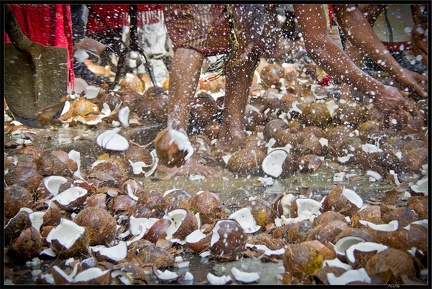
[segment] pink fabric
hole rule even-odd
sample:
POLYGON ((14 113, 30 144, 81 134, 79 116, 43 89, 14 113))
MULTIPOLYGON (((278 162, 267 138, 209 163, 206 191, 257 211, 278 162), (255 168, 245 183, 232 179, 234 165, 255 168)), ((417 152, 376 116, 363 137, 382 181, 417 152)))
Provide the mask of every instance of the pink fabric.
MULTIPOLYGON (((32 41, 45 46, 59 47, 68 49, 68 86, 72 86, 74 79, 73 60, 72 22, 70 4, 9 4, 9 5, 24 35, 25 35, 32 41)), ((4 41, 9 43, 11 42, 6 33, 4 33, 4 41)))

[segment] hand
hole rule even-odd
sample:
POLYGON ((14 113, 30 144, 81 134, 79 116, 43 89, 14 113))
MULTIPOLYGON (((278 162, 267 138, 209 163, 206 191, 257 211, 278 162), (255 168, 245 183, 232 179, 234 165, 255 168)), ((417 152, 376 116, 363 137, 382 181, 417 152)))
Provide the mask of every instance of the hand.
MULTIPOLYGON (((397 122, 397 126, 402 126, 408 122, 408 120, 416 110, 412 103, 408 101, 401 93, 397 88, 390 86, 385 86, 381 91, 380 90, 374 100, 374 104, 379 110, 383 112, 386 117, 385 124, 395 126, 395 122, 397 122)), ((404 95, 408 97, 408 94, 404 95)))
POLYGON ((426 88, 427 88, 428 81, 428 77, 409 70, 407 69, 403 69, 399 71, 398 71, 394 78, 394 79, 404 87, 406 87, 410 90, 413 91, 419 95, 420 97, 425 98, 429 95, 428 94, 425 89, 426 88))

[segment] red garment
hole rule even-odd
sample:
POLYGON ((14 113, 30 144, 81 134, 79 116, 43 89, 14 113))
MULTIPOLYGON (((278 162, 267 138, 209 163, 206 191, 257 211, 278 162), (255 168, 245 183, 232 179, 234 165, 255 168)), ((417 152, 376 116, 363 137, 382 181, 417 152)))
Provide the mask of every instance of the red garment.
MULTIPOLYGON (((129 4, 91 4, 90 7, 93 10, 113 29, 120 29, 124 26, 128 26, 127 20, 127 16, 129 12, 129 4)), ((96 18, 96 16, 91 12, 89 12, 87 27, 87 33, 90 34, 102 30, 106 30, 106 26, 96 18)), ((162 4, 137 4, 137 11, 140 12, 155 11, 162 10, 162 4)), ((149 24, 154 23, 160 21, 156 17, 143 19, 140 17, 138 17, 137 25, 140 26, 144 24, 149 24)))
MULTIPOLYGON (((73 61, 73 53, 72 26, 71 10, 69 4, 9 4, 9 5, 24 35, 25 35, 32 41, 45 46, 68 48, 68 86, 72 85, 74 80, 73 61)), ((6 33, 4 33, 4 41, 9 43, 11 42, 6 33)))

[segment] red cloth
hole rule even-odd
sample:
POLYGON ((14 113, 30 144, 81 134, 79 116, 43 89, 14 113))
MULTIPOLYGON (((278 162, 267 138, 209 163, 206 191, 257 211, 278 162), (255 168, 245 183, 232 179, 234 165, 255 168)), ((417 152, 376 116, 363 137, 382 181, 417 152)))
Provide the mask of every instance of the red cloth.
MULTIPOLYGON (((25 35, 32 41, 45 46, 68 48, 68 86, 72 86, 74 79, 73 60, 72 22, 70 4, 9 4, 9 5, 24 35, 25 35)), ((6 33, 4 33, 4 41, 9 43, 11 42, 6 33)))
MULTIPOLYGON (((129 4, 91 4, 90 7, 93 10, 113 29, 120 29, 124 26, 128 26, 127 20, 127 16, 129 12, 129 4)), ((92 12, 89 12, 87 27, 87 33, 91 33, 106 29, 105 25, 99 21, 97 19, 92 12)), ((162 10, 162 4, 137 4, 137 11, 140 12, 153 11, 162 10)), ((144 24, 141 18, 138 18, 138 26, 144 24)), ((154 19, 154 22, 157 22, 156 19, 154 19)), ((150 24, 151 22, 145 24, 150 24)))

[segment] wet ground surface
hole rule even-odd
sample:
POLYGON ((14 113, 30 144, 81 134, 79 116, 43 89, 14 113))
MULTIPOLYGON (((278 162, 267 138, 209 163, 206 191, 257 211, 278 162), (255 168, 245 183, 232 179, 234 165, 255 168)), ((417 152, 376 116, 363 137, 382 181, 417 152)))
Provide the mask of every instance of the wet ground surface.
MULTIPOLYGON (((352 167, 348 172, 358 176, 355 180, 350 181, 346 179, 342 182, 333 180, 336 171, 329 166, 330 161, 326 159, 314 173, 296 173, 288 178, 280 179, 275 179, 272 185, 264 186, 257 176, 238 177, 227 172, 223 178, 205 178, 198 180, 194 180, 187 177, 176 176, 168 180, 161 180, 161 178, 132 176, 136 179, 142 181, 146 189, 152 189, 162 193, 172 189, 181 189, 193 195, 202 190, 211 190, 217 193, 231 211, 239 208, 248 201, 250 197, 262 197, 271 203, 279 196, 287 192, 302 194, 308 190, 312 191, 311 198, 319 201, 337 184, 342 183, 359 194, 363 200, 379 200, 383 192, 394 187, 393 183, 385 178, 379 181, 371 181, 366 172, 352 167)), ((211 260, 207 257, 202 258, 197 254, 186 253, 183 260, 190 262, 188 267, 180 269, 176 268, 171 269, 179 274, 184 274, 187 270, 194 275, 194 281, 179 281, 174 284, 207 284, 206 276, 208 272, 218 275, 230 275, 232 266, 248 272, 258 272, 260 276, 259 285, 281 285, 281 275, 283 271, 282 259, 275 263, 269 262, 265 263, 253 258, 243 258, 237 261, 220 263, 211 260)), ((34 145, 50 150, 62 150, 66 152, 73 150, 80 152, 82 168, 91 165, 101 155, 106 152, 96 144, 97 129, 77 126, 69 128, 39 129, 32 129, 37 136, 33 141, 34 145)), ((56 259, 47 259, 36 265, 16 264, 13 268, 15 274, 12 280, 13 284, 34 284, 35 280, 31 273, 40 270, 44 273, 49 273, 52 266, 57 265, 64 268, 64 260, 56 259)), ((150 143, 155 136, 161 129, 161 125, 147 125, 143 127, 125 129, 121 132, 134 142, 143 145, 150 143)), ((165 284, 154 277, 150 275, 149 284, 165 284)), ((6 149, 6 153, 12 153, 13 149, 6 149)))

